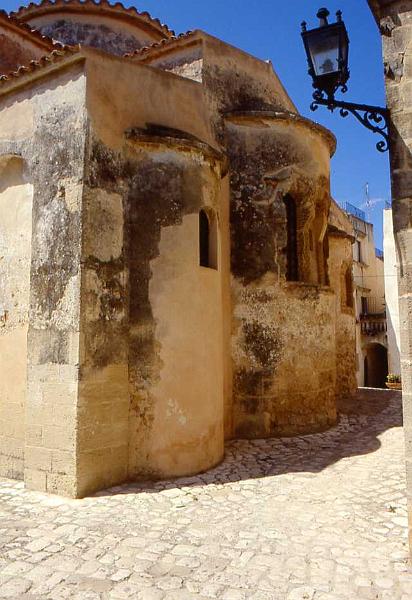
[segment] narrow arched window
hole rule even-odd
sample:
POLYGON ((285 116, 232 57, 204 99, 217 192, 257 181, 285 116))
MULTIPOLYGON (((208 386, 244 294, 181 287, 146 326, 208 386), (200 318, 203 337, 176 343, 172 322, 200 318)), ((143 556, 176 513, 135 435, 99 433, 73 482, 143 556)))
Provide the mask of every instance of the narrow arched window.
POLYGON ((284 202, 286 209, 287 244, 286 248, 287 262, 286 277, 288 281, 298 281, 299 279, 298 241, 297 234, 297 218, 296 201, 290 196, 288 195, 284 197, 284 202))
POLYGON ((202 209, 199 214, 199 246, 200 266, 206 267, 210 267, 209 260, 210 231, 209 219, 207 213, 202 209))
POLYGON ((217 249, 218 245, 217 234, 217 223, 216 218, 213 213, 202 209, 199 213, 199 262, 200 266, 215 269, 217 269, 217 249))

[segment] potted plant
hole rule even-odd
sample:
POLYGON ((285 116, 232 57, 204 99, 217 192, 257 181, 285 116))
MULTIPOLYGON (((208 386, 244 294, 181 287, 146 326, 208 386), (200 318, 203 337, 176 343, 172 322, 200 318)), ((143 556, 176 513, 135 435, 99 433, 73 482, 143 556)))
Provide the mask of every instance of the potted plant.
POLYGON ((389 374, 387 377, 386 387, 390 389, 397 390, 402 390, 402 383, 401 376, 396 374, 389 374))

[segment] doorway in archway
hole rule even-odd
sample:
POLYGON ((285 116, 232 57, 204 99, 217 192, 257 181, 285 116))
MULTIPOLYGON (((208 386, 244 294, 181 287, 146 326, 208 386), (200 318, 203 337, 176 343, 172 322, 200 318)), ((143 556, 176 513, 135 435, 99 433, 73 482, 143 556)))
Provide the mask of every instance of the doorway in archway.
POLYGON ((388 373, 388 357, 387 348, 381 344, 377 343, 372 343, 367 346, 364 362, 364 383, 365 387, 380 388, 385 388, 386 381, 388 373))

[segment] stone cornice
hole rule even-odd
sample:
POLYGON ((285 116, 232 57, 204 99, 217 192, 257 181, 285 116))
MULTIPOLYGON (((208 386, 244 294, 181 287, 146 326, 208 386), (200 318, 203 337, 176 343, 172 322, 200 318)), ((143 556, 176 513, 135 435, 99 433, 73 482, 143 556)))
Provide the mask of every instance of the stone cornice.
POLYGON ((226 154, 220 149, 215 148, 209 144, 188 133, 182 131, 148 124, 147 128, 132 128, 125 131, 125 136, 129 141, 152 146, 165 146, 173 148, 183 152, 190 152, 194 151, 201 154, 205 159, 216 161, 222 165, 222 176, 226 175, 228 168, 228 162, 226 154))
POLYGON ((244 124, 248 122, 252 122, 258 123, 264 120, 282 120, 302 126, 321 136, 325 140, 329 147, 331 156, 333 156, 336 150, 336 139, 330 130, 319 124, 298 114, 287 111, 279 111, 263 110, 261 111, 237 111, 224 114, 225 119, 229 122, 240 124, 244 124))

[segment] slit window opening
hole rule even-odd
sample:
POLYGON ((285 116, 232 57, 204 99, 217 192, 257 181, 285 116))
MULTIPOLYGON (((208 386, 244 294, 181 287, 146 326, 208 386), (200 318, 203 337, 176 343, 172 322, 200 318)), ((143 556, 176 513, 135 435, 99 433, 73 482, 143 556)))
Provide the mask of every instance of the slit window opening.
POLYGON ((217 269, 217 248, 218 244, 217 235, 217 220, 213 215, 209 215, 203 208, 199 213, 199 262, 200 266, 208 268, 217 269))

